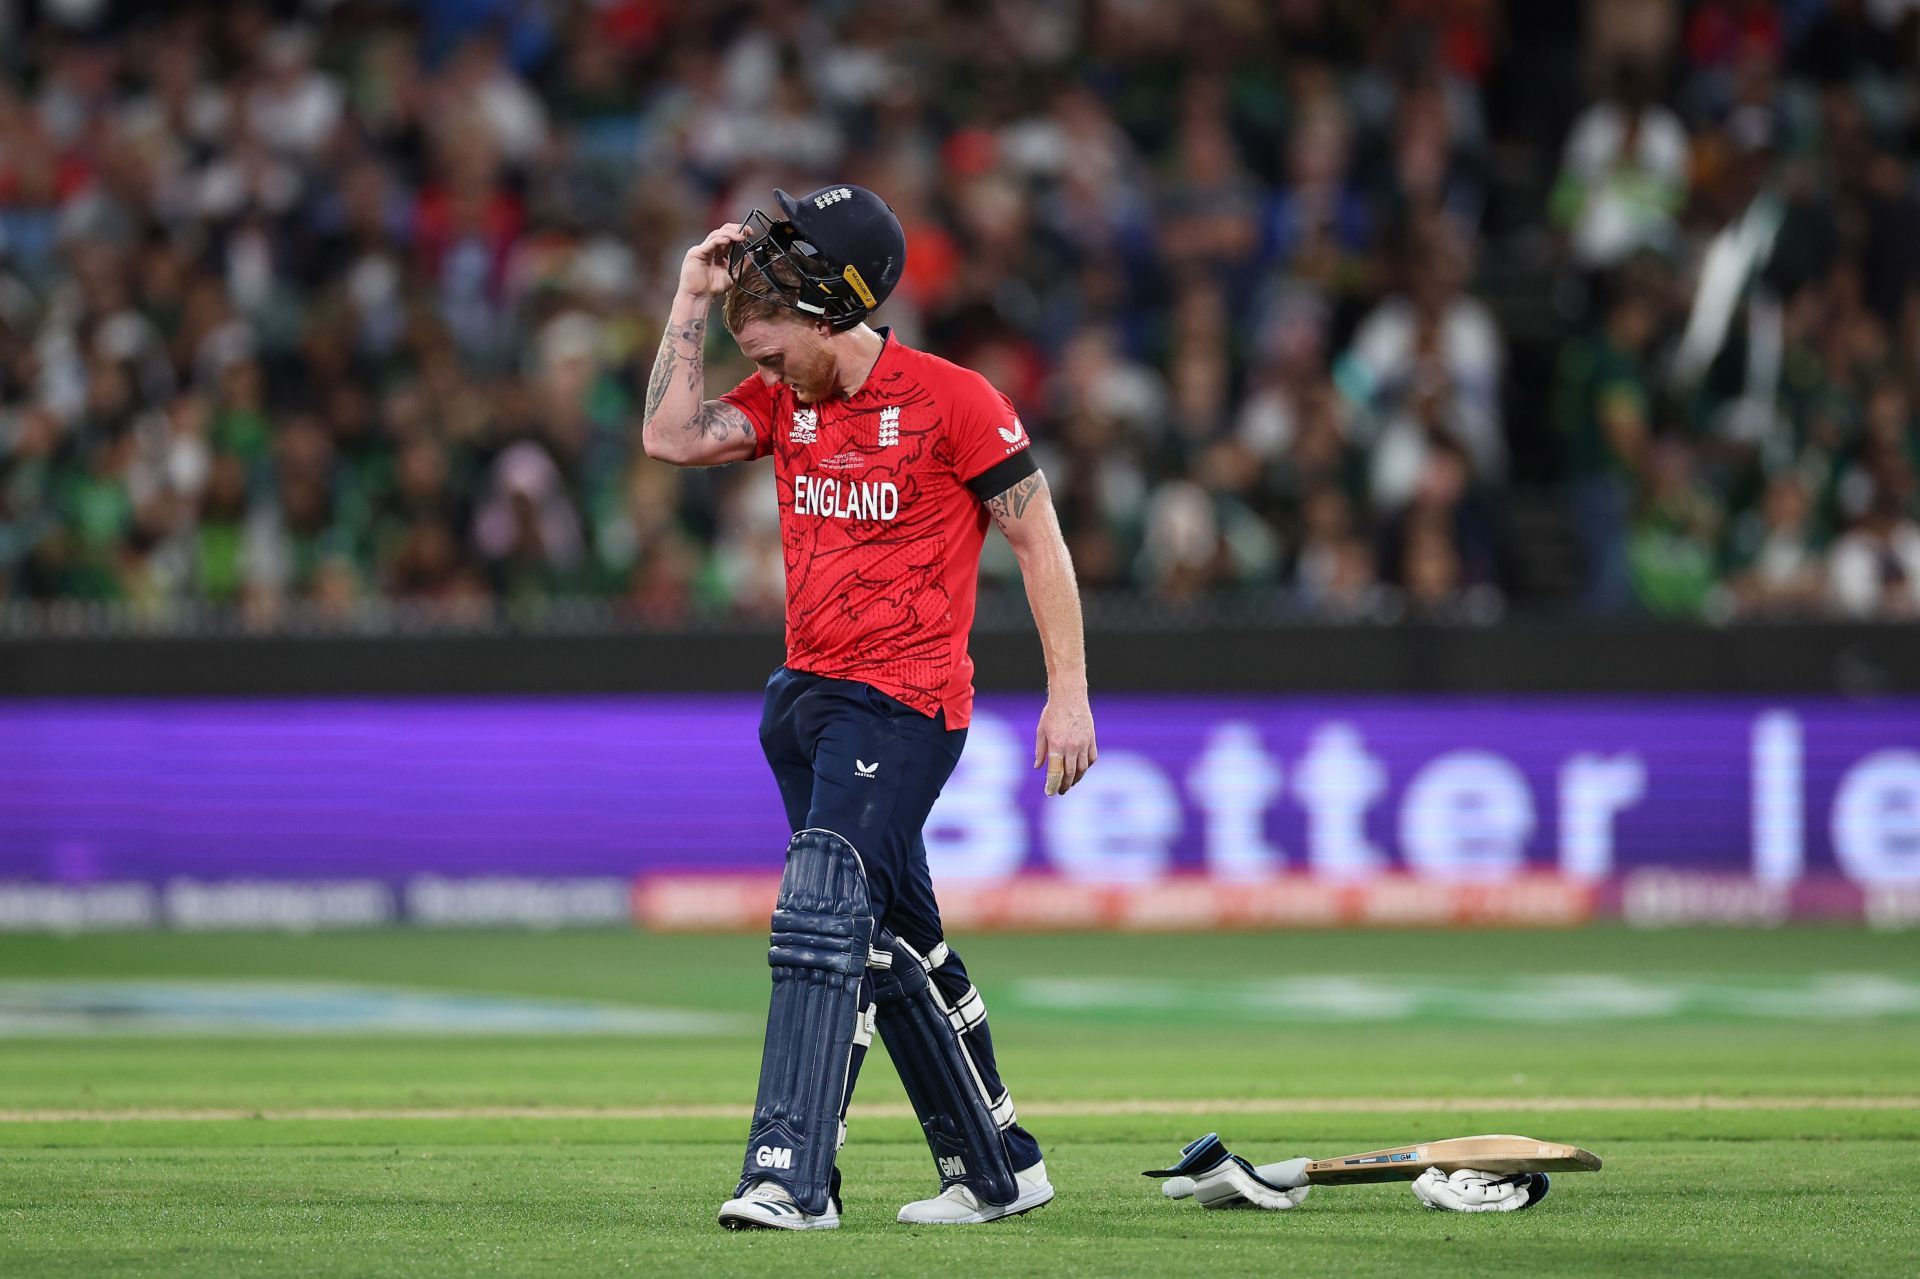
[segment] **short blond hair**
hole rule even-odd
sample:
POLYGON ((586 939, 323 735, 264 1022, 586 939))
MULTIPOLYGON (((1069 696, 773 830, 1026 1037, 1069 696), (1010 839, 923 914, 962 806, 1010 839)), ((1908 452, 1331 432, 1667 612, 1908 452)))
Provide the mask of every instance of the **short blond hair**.
POLYGON ((722 319, 729 332, 737 334, 747 325, 757 321, 774 321, 781 318, 804 319, 801 315, 780 303, 753 296, 736 285, 729 287, 722 300, 722 319))

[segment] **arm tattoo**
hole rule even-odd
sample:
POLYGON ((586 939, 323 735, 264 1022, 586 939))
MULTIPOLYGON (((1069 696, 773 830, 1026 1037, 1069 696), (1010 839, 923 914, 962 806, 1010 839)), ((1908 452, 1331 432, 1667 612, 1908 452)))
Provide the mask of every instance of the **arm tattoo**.
POLYGON ((645 400, 643 423, 651 423, 667 394, 676 366, 684 367, 688 389, 698 394, 703 387, 704 375, 704 339, 707 320, 703 317, 678 323, 668 322, 649 379, 645 400))
POLYGON ((1044 484, 1043 474, 1035 471, 987 502, 988 509, 1003 532, 1007 530, 1009 523, 1021 519, 1030 503, 1041 491, 1044 484))
POLYGON ((703 402, 688 423, 687 429, 703 438, 710 436, 716 439, 723 439, 732 433, 751 438, 755 433, 751 422, 743 412, 732 405, 719 400, 708 400, 703 402))

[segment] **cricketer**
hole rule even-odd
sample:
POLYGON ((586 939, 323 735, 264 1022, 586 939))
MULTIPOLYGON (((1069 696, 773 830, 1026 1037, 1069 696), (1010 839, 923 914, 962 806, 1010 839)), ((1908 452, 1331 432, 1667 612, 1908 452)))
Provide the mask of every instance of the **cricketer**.
POLYGON ((772 990, 756 1105, 739 1184, 717 1213, 726 1228, 822 1229, 838 1227, 845 1115, 876 1026, 924 1128, 940 1191, 899 1209, 900 1223, 980 1224, 1032 1210, 1054 1198, 1038 1142, 1019 1122, 995 1059, 982 998, 944 934, 921 829, 965 746, 973 695, 969 642, 980 553, 990 518, 1016 553, 1045 654, 1049 694, 1037 726, 1035 766, 1046 764, 1048 794, 1067 792, 1097 759, 1075 575, 1045 480, 1012 403, 978 374, 912 348, 867 322, 900 281, 907 250, 900 222, 882 198, 858 186, 837 183, 797 199, 776 189, 777 218, 760 212, 718 228, 688 251, 645 398, 643 440, 651 457, 691 467, 773 456, 786 575, 786 657, 767 682, 759 736, 793 831, 771 930, 772 990), (715 296, 730 334, 757 370, 717 399, 706 399, 703 348, 715 296))

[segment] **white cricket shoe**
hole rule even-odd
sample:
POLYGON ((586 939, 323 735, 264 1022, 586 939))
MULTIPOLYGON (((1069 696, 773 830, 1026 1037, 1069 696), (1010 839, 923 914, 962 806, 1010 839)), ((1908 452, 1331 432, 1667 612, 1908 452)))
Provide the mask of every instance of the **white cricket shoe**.
POLYGON ((978 1224, 1024 1213, 1045 1205, 1054 1198, 1055 1190, 1049 1182, 1043 1160, 1016 1174, 1017 1198, 1005 1205, 985 1205, 964 1185, 952 1185, 937 1197, 906 1204, 899 1212, 896 1221, 909 1224, 978 1224))
POLYGON ((814 1215, 806 1213, 785 1188, 770 1181, 760 1181, 751 1186, 743 1195, 727 1200, 718 1211, 718 1224, 731 1230, 759 1229, 808 1230, 837 1228, 840 1224, 839 1205, 830 1197, 824 1214, 814 1215))

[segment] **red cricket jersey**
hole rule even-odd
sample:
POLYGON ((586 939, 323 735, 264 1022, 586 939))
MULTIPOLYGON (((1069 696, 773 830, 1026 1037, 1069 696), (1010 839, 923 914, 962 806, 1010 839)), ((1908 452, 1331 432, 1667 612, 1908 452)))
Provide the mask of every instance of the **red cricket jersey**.
POLYGON ((785 557, 787 667, 828 677, 863 681, 932 717, 944 709, 950 730, 969 724, 973 693, 968 638, 975 610, 979 558, 989 520, 984 502, 1035 470, 1028 436, 1009 401, 979 374, 903 345, 883 329, 884 345, 876 365, 856 393, 803 407, 785 384, 752 373, 722 399, 745 413, 758 437, 755 457, 774 455, 785 557))

